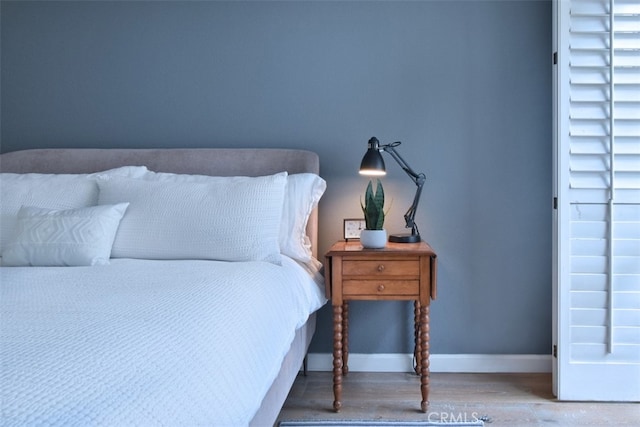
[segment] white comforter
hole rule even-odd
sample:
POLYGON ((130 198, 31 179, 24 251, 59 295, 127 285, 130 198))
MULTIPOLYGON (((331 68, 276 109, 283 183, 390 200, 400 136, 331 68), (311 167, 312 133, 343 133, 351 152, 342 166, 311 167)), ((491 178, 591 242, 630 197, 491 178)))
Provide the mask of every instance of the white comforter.
POLYGON ((1 426, 45 425, 99 425, 234 426, 245 425, 252 419, 277 372, 294 336, 295 329, 304 324, 310 314, 326 302, 317 275, 310 274, 286 257, 282 267, 262 262, 112 260, 111 265, 98 267, 0 268, 0 360, 1 426))

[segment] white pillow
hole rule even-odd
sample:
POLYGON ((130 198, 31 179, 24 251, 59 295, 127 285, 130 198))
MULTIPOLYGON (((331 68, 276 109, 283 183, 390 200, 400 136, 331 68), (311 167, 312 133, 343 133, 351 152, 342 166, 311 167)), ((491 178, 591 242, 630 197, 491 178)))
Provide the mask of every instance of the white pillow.
MULTIPOLYGON (((294 259, 304 262, 310 261, 312 257, 310 240, 306 233, 306 228, 310 214, 317 205, 326 188, 326 182, 316 174, 310 173, 288 174, 284 202, 282 220, 280 228, 279 244, 281 253, 294 259)), ((235 177, 225 177, 201 175, 177 174, 148 171, 142 179, 163 182, 173 182, 222 183, 235 177)))
POLYGON ((155 259, 211 259, 229 261, 267 261, 277 264, 281 263, 278 241, 287 173, 261 177, 234 177, 203 183, 158 181, 118 178, 99 180, 99 204, 130 202, 129 208, 122 221, 115 240, 112 253, 112 257, 155 259))
POLYGON ((326 182, 316 174, 308 173, 288 175, 287 187, 283 211, 282 222, 279 240, 281 253, 299 261, 308 262, 312 259, 311 243, 306 233, 308 220, 313 210, 317 205, 326 188, 326 182))
POLYGON ((22 205, 61 210, 92 206, 97 205, 98 195, 98 188, 95 180, 99 177, 107 176, 140 177, 149 171, 143 166, 126 166, 92 174, 44 174, 30 173, 24 174, 0 173, 0 252, 4 250, 8 241, 13 237, 16 226, 18 212, 22 205))
POLYGON ((14 239, 9 242, 2 254, 2 263, 6 266, 89 266, 108 264, 112 246, 119 223, 128 205, 127 202, 115 205, 110 205, 64 210, 56 210, 33 207, 21 207, 17 217, 17 228, 14 239))

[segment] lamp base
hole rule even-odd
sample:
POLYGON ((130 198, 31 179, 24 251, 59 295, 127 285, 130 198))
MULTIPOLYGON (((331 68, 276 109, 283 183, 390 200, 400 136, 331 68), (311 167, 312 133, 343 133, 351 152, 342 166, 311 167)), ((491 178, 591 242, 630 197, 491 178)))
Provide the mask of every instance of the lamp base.
POLYGON ((421 239, 420 235, 416 234, 394 234, 389 236, 389 242, 400 243, 417 243, 421 241, 421 239))

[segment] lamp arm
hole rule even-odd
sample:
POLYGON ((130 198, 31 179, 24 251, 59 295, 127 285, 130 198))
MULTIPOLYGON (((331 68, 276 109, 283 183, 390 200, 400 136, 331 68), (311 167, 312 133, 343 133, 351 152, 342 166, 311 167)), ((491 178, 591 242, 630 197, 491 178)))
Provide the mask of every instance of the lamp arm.
POLYGON ((424 174, 420 174, 415 172, 395 149, 396 146, 400 145, 400 141, 381 146, 380 145, 380 149, 390 154, 394 159, 414 182, 417 186, 421 175, 424 179, 424 174))
POLYGON ((419 234, 417 227, 415 223, 415 217, 420 198, 425 180, 424 174, 420 174, 419 178, 417 180, 417 189, 414 198, 413 202, 407 211, 404 216, 406 224, 405 227, 412 229, 412 234, 419 234))
POLYGON ((382 150, 388 152, 414 182, 417 187, 413 202, 407 211, 404 216, 406 224, 405 228, 412 228, 412 235, 419 235, 419 232, 414 221, 423 187, 426 180, 426 177, 424 173, 416 173, 399 154, 394 147, 400 145, 400 142, 396 142, 379 147, 382 150))

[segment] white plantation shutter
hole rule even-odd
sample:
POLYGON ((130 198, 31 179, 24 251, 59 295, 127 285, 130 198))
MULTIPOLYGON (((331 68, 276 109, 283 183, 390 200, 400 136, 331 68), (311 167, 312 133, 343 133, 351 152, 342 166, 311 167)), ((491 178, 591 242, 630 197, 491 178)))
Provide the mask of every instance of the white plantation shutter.
POLYGON ((556 330, 554 338, 558 360, 554 384, 558 398, 569 400, 623 400, 640 401, 640 0, 560 0, 554 4, 554 36, 558 54, 554 84, 556 94, 555 177, 557 208, 555 230, 556 243, 554 259, 556 330))

